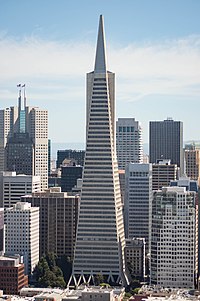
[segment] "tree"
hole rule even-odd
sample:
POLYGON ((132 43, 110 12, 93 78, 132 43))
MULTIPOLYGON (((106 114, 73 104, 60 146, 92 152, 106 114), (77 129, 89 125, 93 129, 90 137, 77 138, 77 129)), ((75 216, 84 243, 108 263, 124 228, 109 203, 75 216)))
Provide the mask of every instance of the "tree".
POLYGON ((56 254, 50 253, 45 256, 41 258, 37 266, 36 266, 33 274, 38 286, 43 287, 56 287, 65 288, 66 284, 64 279, 62 270, 58 267, 56 262, 57 256, 54 255, 56 254))

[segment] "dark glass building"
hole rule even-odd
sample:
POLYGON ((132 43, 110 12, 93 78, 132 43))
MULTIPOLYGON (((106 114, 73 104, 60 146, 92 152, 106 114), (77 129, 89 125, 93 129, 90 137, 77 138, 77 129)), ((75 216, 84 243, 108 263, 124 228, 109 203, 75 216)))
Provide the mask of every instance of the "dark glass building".
POLYGON ((59 168, 62 164, 62 162, 66 159, 72 159, 76 160, 77 164, 78 165, 83 166, 84 164, 85 151, 83 150, 73 150, 70 149, 66 150, 58 150, 57 153, 57 162, 56 167, 59 168))
POLYGON ((156 163, 160 159, 171 159, 171 164, 177 164, 178 167, 180 167, 180 172, 182 175, 183 171, 184 158, 183 153, 183 123, 180 121, 175 121, 170 118, 166 120, 162 121, 150 121, 149 145, 149 159, 150 163, 156 163))
POLYGON ((10 171, 16 171, 17 175, 18 174, 34 175, 34 144, 28 133, 14 133, 12 137, 9 138, 6 147, 6 152, 7 170, 10 171))
POLYGON ((78 179, 82 178, 82 174, 83 168, 82 166, 75 166, 77 165, 71 166, 66 165, 68 166, 63 165, 62 167, 61 165, 61 188, 62 192, 71 192, 73 187, 76 186, 77 182, 77 178, 78 179))

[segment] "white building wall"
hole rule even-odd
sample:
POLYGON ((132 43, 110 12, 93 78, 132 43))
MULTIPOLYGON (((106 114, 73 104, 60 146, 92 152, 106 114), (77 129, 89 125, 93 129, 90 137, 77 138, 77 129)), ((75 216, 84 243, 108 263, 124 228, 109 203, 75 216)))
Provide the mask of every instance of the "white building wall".
POLYGON ((142 129, 140 123, 133 118, 119 118, 116 124, 116 140, 117 156, 119 169, 125 169, 126 165, 130 163, 143 163, 143 152, 142 133, 142 129))
POLYGON ((18 202, 13 208, 7 208, 5 211, 5 221, 6 225, 5 238, 5 252, 11 254, 19 254, 24 256, 25 272, 27 274, 31 274, 35 266, 39 260, 39 207, 31 207, 31 204, 27 203, 22 203, 18 202))

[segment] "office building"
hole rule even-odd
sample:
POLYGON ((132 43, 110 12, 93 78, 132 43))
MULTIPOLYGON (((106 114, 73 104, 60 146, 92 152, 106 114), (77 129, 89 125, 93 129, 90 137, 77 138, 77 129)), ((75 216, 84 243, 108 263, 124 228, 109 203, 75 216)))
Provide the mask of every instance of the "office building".
POLYGON ((184 175, 184 176, 181 177, 177 180, 172 181, 170 182, 170 186, 175 187, 173 186, 177 187, 175 186, 181 187, 185 187, 186 189, 186 191, 193 191, 197 193, 198 191, 198 185, 197 181, 193 180, 192 180, 188 177, 184 175))
POLYGON ((116 124, 116 145, 117 153, 118 165, 119 169, 125 169, 126 165, 131 162, 134 163, 143 163, 143 150, 142 133, 142 129, 140 123, 133 118, 119 118, 116 124))
POLYGON ((0 171, 16 171, 17 174, 36 175, 41 177, 41 190, 48 188, 48 111, 40 109, 36 107, 29 107, 26 105, 25 86, 18 85, 19 90, 18 107, 10 107, 0 111, 0 171), (24 91, 24 95, 22 98, 22 89, 24 91))
POLYGON ((170 118, 166 120, 162 121, 150 121, 149 145, 149 159, 150 163, 156 163, 160 159, 170 159, 172 164, 176 164, 180 169, 180 174, 183 174, 184 170, 183 139, 183 123, 180 121, 175 121, 170 118))
POLYGON ((68 196, 67 193, 61 192, 61 187, 54 187, 43 192, 39 192, 24 196, 21 200, 27 202, 31 203, 31 207, 39 207, 40 209, 40 252, 40 257, 45 254, 52 252, 59 256, 66 255, 72 259, 73 257, 75 240, 76 236, 78 215, 79 207, 79 196, 68 196))
POLYGON ((125 175, 126 179, 124 208, 125 224, 125 232, 126 238, 130 239, 139 237, 145 239, 146 243, 146 253, 150 252, 149 251, 149 241, 151 225, 151 221, 152 199, 153 196, 152 191, 152 164, 145 164, 129 163, 126 168, 126 173, 125 175))
POLYGON ((4 209, 2 208, 0 208, 0 253, 1 255, 4 251, 4 209))
POLYGON ((11 207, 15 204, 20 201, 21 197, 21 196, 35 192, 40 191, 40 177, 36 176, 20 174, 17 175, 16 172, 3 172, 0 176, 1 178, 2 176, 2 190, 3 194, 2 199, 3 202, 2 207, 7 208, 11 207))
POLYGON ((72 189, 76 186, 77 182, 78 179, 82 179, 82 175, 83 167, 81 166, 76 165, 76 164, 75 160, 69 160, 65 159, 63 162, 63 164, 61 166, 61 188, 62 192, 72 192, 72 189))
POLYGON ((107 70, 103 18, 101 15, 100 18, 95 65, 94 71, 87 74, 87 100, 86 133, 86 148, 81 197, 80 210, 75 251, 75 255, 71 280, 73 277, 74 282, 87 280, 89 283, 95 275, 102 274, 107 282, 126 284, 128 280, 125 271, 125 265, 124 250, 125 244, 122 205, 115 145, 115 87, 114 82, 115 74, 107 70))
POLYGON ((28 286, 28 276, 25 275, 24 270, 24 264, 20 262, 20 257, 18 256, 0 256, 0 287, 3 291, 4 295, 19 295, 22 288, 28 286))
POLYGON ((135 278, 133 279, 137 279, 141 281, 144 281, 145 273, 145 239, 143 238, 134 238, 130 239, 126 239, 125 253, 126 265, 128 269, 129 267, 131 275, 135 278))
POLYGON ((193 143, 191 144, 189 144, 185 145, 185 149, 184 153, 185 157, 185 171, 187 176, 194 180, 198 181, 198 186, 200 186, 200 148, 193 143))
POLYGON ((155 284, 164 287, 194 289, 195 281, 197 274, 197 265, 196 234, 196 217, 195 202, 196 194, 195 192, 187 191, 185 187, 166 187, 159 191, 154 193, 154 196, 152 210, 152 222, 151 245, 151 265, 150 269, 151 273, 151 284, 155 284))
POLYGON ((57 153, 57 158, 56 167, 59 169, 65 159, 69 160, 74 159, 76 161, 77 165, 83 166, 84 164, 85 151, 83 150, 75 150, 69 149, 65 150, 58 150, 57 153))
POLYGON ((5 148, 6 154, 6 170, 11 171, 16 171, 17 173, 18 174, 33 175, 35 174, 34 169, 35 151, 33 142, 28 133, 13 133, 13 136, 12 136, 6 140, 8 141, 5 148))
POLYGON ((162 189, 162 187, 170 186, 170 181, 172 181, 177 180, 178 176, 178 168, 176 164, 171 164, 171 160, 163 159, 159 160, 157 160, 157 163, 152 164, 152 188, 153 190, 157 190, 162 189))
POLYGON ((6 223, 5 232, 5 252, 8 254, 19 254, 23 256, 23 260, 25 267, 25 274, 30 275, 33 271, 39 260, 39 207, 31 207, 31 204, 27 203, 19 202, 12 207, 5 210, 5 225, 6 223))

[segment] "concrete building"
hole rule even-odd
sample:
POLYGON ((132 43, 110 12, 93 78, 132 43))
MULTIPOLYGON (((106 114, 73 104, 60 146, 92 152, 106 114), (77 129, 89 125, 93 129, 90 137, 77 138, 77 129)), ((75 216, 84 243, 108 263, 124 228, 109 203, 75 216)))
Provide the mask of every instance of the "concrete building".
POLYGON ((39 207, 40 209, 40 252, 40 258, 43 254, 47 254, 49 252, 53 252, 59 256, 66 255, 72 259, 73 257, 75 240, 76 236, 77 225, 79 206, 79 196, 68 196, 67 193, 61 192, 61 187, 55 187, 43 192, 38 192, 27 195, 21 198, 21 200, 31 203, 31 207, 39 207))
POLYGON ((155 192, 154 195, 152 210, 152 222, 151 245, 151 264, 150 268, 151 274, 151 284, 155 284, 162 287, 179 288, 194 288, 195 280, 197 273, 197 264, 196 260, 198 259, 196 247, 196 209, 196 192, 186 191, 186 187, 166 187, 159 191, 155 192))
POLYGON ((184 166, 183 143, 183 123, 180 121, 175 121, 168 117, 167 120, 161 121, 150 121, 149 144, 149 163, 156 163, 160 159, 170 159, 172 164, 177 164, 178 167, 180 167, 180 174, 183 174, 184 170, 184 166))
POLYGON ((184 156, 185 154, 185 171, 187 176, 194 180, 198 181, 198 186, 200 186, 200 148, 193 143, 194 144, 189 144, 185 145, 184 156))
POLYGON ((6 226, 5 235, 5 252, 8 254, 18 254, 22 255, 25 267, 25 274, 30 275, 34 269, 39 260, 39 207, 31 207, 31 204, 19 202, 12 207, 5 210, 5 222, 6 226))
POLYGON ((2 208, 0 208, 0 254, 3 254, 4 250, 4 209, 2 208))
POLYGON ((2 176, 2 191, 3 195, 2 196, 2 200, 3 202, 2 207, 7 208, 11 207, 15 204, 20 201, 21 197, 21 196, 32 193, 32 192, 36 192, 40 191, 40 177, 36 176, 20 174, 17 175, 16 172, 3 172, 0 176, 1 178, 2 176))
POLYGON ((73 279, 77 284, 77 280, 85 282, 86 278, 90 283, 91 278, 98 274, 105 276, 107 282, 126 284, 128 280, 126 276, 125 269, 124 246, 125 248, 124 228, 121 195, 115 145, 115 94, 114 73, 107 70, 103 18, 101 15, 100 17, 95 66, 94 71, 87 74, 87 94, 86 139, 86 147, 81 198, 80 210, 73 268, 73 279))
POLYGON ((23 287, 28 286, 28 278, 29 277, 24 274, 24 264, 20 262, 20 257, 18 256, 14 256, 10 257, 6 256, 0 256, 0 287, 5 295, 18 295, 23 287))
POLYGON ((127 268, 130 264, 131 274, 134 275, 134 278, 140 280, 140 281, 144 281, 145 273, 145 239, 143 238, 134 238, 132 239, 126 239, 125 256, 126 260, 126 264, 127 268))
POLYGON ((41 177, 41 189, 43 190, 48 187, 48 111, 40 109, 36 107, 29 107, 26 105, 25 86, 18 85, 19 89, 18 107, 11 107, 4 110, 0 110, 0 171, 16 171, 17 174, 36 175, 41 177), (22 100, 22 90, 24 90, 24 96, 22 100))
POLYGON ((178 176, 178 169, 176 164, 171 164, 171 160, 163 159, 159 160, 158 159, 157 163, 152 164, 152 189, 154 190, 158 190, 162 189, 162 187, 171 185, 170 184, 170 180, 171 181, 177 180, 178 176))
POLYGON ((126 178, 124 210, 125 222, 125 230, 126 238, 131 238, 137 237, 144 238, 146 242, 146 251, 148 254, 149 248, 149 241, 151 225, 151 221, 152 199, 153 196, 152 191, 152 164, 145 164, 129 163, 126 168, 126 178))
POLYGON ((134 163, 143 163, 143 150, 142 133, 142 129, 140 123, 133 118, 119 118, 116 124, 116 142, 117 156, 119 169, 125 169, 126 165, 131 162, 134 163))

